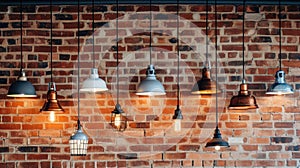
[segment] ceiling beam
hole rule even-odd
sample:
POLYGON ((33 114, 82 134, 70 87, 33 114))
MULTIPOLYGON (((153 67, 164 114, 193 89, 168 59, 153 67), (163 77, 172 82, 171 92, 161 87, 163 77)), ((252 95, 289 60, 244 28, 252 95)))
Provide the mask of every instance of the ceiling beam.
MULTIPOLYGON (((275 0, 246 0, 246 4, 253 5, 277 5, 279 1, 275 0)), ((22 4, 27 5, 48 5, 50 2, 50 0, 23 0, 22 4)), ((239 5, 243 3, 243 1, 241 0, 217 0, 218 5, 239 5)), ((119 4, 149 4, 149 0, 119 0, 119 4)), ((53 0, 53 4, 56 5, 76 5, 78 1, 74 0, 53 0)), ((200 0, 196 1, 194 0, 179 0, 180 5, 181 4, 205 4, 207 0, 200 0)), ((20 4, 20 0, 1 0, 0 3, 1 6, 6 5, 18 5, 20 4)), ((177 0, 152 0, 152 4, 176 4, 177 0)), ((298 0, 281 0, 281 4, 284 5, 300 5, 300 1, 298 0)), ((108 4, 114 4, 117 2, 114 0, 95 0, 95 4, 99 4, 103 5, 108 4)), ((80 4, 83 5, 91 4, 93 0, 80 0, 80 4)), ((209 0, 209 4, 214 4, 215 0, 209 0)))

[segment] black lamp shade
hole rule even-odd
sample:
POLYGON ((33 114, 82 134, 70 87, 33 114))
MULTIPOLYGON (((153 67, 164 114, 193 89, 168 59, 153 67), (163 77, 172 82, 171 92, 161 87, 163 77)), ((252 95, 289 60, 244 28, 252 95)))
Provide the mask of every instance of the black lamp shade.
POLYGON ((9 88, 7 95, 9 97, 29 97, 27 98, 33 97, 37 97, 36 92, 34 87, 27 79, 25 75, 25 73, 23 69, 21 69, 20 74, 20 75, 16 81, 12 83, 10 87, 9 88))
POLYGON ((228 148, 230 147, 228 142, 222 139, 222 137, 219 129, 217 128, 219 127, 216 127, 213 138, 207 143, 205 147, 208 148, 215 148, 216 150, 220 150, 222 148, 228 148))

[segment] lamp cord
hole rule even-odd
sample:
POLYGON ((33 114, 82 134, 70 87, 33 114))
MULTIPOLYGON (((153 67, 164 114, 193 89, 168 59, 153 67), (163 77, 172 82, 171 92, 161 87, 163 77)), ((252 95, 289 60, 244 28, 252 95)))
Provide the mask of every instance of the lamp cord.
POLYGON ((282 47, 281 40, 282 36, 281 38, 282 34, 281 31, 282 27, 281 18, 282 18, 281 13, 281 0, 279 0, 279 17, 278 15, 279 19, 279 61, 280 59, 279 65, 280 71, 282 68, 281 69, 282 64, 281 66, 282 57, 282 53, 281 49, 282 47))
POLYGON ((116 55, 117 53, 116 58, 117 56, 116 60, 117 58, 117 104, 119 104, 119 47, 118 49, 119 43, 119 38, 118 29, 118 25, 119 9, 119 2, 120 1, 116 0, 116 9, 117 7, 116 12, 117 16, 116 17, 116 46, 117 44, 116 49, 116 55))
POLYGON ((206 26, 205 30, 206 38, 206 59, 205 68, 207 64, 208 68, 210 68, 210 66, 208 60, 208 0, 206 0, 206 26))
POLYGON ((180 83, 179 74, 179 70, 180 66, 179 68, 180 62, 180 53, 179 49, 180 51, 179 44, 179 0, 177 0, 177 105, 179 108, 180 100, 180 86, 179 81, 180 83))
POLYGON ((243 0, 243 18, 242 33, 242 41, 243 39, 242 43, 243 47, 242 45, 242 52, 243 68, 243 81, 245 78, 245 54, 244 56, 245 52, 245 43, 244 41, 245 37, 244 33, 245 35, 245 0, 243 0))
POLYGON ((53 41, 53 22, 52 13, 53 15, 52 6, 52 0, 50 0, 50 19, 51 17, 50 22, 50 26, 51 24, 50 29, 50 61, 51 75, 50 73, 51 77, 50 75, 51 79, 51 82, 53 82, 53 65, 52 67, 53 61, 53 48, 52 50, 53 44, 52 45, 53 41))
POLYGON ((149 8, 150 12, 149 23, 150 21, 149 25, 150 24, 149 30, 150 28, 150 32, 149 39, 150 37, 149 41, 150 39, 149 44, 150 49, 149 47, 150 61, 150 66, 152 63, 152 56, 151 58, 152 54, 152 0, 150 0, 149 8))
POLYGON ((21 63, 20 68, 20 74, 23 68, 23 5, 22 0, 20 0, 20 32, 21 30, 20 39, 20 48, 21 46, 20 52, 21 56, 20 57, 21 61, 19 62, 21 63))
POLYGON ((94 45, 95 41, 94 28, 95 23, 94 12, 95 8, 94 10, 95 6, 94 8, 94 0, 92 0, 92 52, 93 64, 93 68, 95 68, 95 43, 94 45))
MULTIPOLYGON (((77 42, 78 46, 78 75, 77 73, 78 77, 77 75, 78 79, 77 84, 78 100, 78 122, 80 119, 80 88, 79 90, 80 84, 79 85, 80 81, 80 18, 79 20, 80 16, 80 0, 78 0, 78 9, 77 13, 78 11, 77 16, 78 18, 77 19, 78 23, 77 27, 78 26, 77 38, 78 38, 77 42)), ((80 127, 79 123, 78 125, 78 129, 80 127)))
POLYGON ((217 35, 218 31, 217 28, 218 24, 217 19, 218 21, 217 10, 217 0, 215 0, 215 6, 214 4, 215 8, 215 50, 216 64, 215 62, 216 66, 215 64, 216 68, 215 72, 216 74, 216 127, 218 127, 218 93, 217 95, 218 87, 218 50, 217 52, 218 48, 218 44, 217 39, 218 41, 217 35))

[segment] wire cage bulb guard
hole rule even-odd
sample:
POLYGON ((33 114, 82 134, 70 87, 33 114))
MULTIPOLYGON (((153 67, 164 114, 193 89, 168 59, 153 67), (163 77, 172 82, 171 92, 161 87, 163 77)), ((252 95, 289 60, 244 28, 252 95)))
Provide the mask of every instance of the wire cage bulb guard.
POLYGON ((37 97, 35 89, 31 82, 27 81, 27 77, 26 77, 24 69, 21 69, 20 72, 20 74, 16 81, 11 84, 8 91, 7 96, 10 97, 26 97, 28 98, 33 97, 37 97))
POLYGON ((70 146, 70 150, 71 156, 86 156, 87 152, 88 142, 88 137, 83 131, 80 124, 80 120, 78 118, 77 125, 78 123, 78 128, 76 132, 70 138, 69 142, 70 146))
POLYGON ((85 92, 91 92, 95 93, 96 92, 100 92, 107 91, 108 89, 106 84, 105 81, 100 78, 99 77, 98 70, 97 68, 93 68, 91 69, 91 73, 89 77, 89 78, 84 81, 81 89, 80 90, 80 91, 85 92))
POLYGON ((166 93, 163 86, 160 81, 156 79, 155 70, 154 66, 152 64, 148 66, 146 73, 146 78, 138 85, 138 89, 137 90, 136 95, 147 96, 165 95, 166 93))
POLYGON ((115 108, 111 113, 111 126, 117 130, 122 132, 123 131, 127 128, 127 118, 128 117, 124 116, 124 112, 121 108, 120 104, 117 103, 115 106, 115 108))
POLYGON ((78 118, 77 123, 78 128, 74 135, 71 136, 69 142, 70 148, 70 152, 71 156, 84 156, 87 154, 88 142, 88 137, 83 131, 81 127, 80 120, 80 32, 80 21, 79 17, 80 13, 80 0, 78 0, 77 13, 77 27, 78 31, 77 40, 77 67, 78 71, 77 76, 77 93, 78 91, 77 102, 78 102, 77 107, 78 118))
POLYGON ((285 80, 285 72, 281 70, 280 70, 276 72, 275 77, 275 81, 268 89, 266 93, 266 94, 275 95, 289 94, 293 94, 294 92, 294 91, 291 85, 287 84, 285 80))

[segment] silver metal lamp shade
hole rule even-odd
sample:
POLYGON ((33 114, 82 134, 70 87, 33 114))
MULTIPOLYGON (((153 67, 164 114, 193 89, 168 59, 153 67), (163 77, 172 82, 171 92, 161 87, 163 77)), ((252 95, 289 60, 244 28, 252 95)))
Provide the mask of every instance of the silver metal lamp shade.
POLYGON ((267 94, 274 95, 289 94, 293 94, 294 92, 294 91, 291 85, 287 84, 285 80, 285 72, 281 70, 280 70, 276 72, 275 78, 276 78, 274 83, 269 87, 266 93, 267 94))
POLYGON ((64 110, 61 106, 58 100, 57 99, 57 94, 56 89, 55 82, 50 82, 49 84, 49 88, 47 94, 47 100, 44 104, 42 108, 39 110, 42 112, 64 112, 64 110))
POLYGON ((146 74, 146 79, 143 80, 139 85, 137 90, 136 95, 149 96, 161 95, 165 95, 166 93, 163 86, 160 81, 157 80, 155 74, 155 70, 154 66, 150 64, 147 69, 146 74))
POLYGON ((7 95, 9 97, 37 97, 35 89, 33 85, 28 81, 27 82, 27 78, 23 69, 20 70, 20 75, 17 80, 13 83, 11 85, 9 88, 7 95))
POLYGON ((79 119, 78 121, 78 129, 70 138, 69 142, 70 146, 70 150, 71 156, 85 156, 87 153, 88 141, 88 137, 82 130, 79 119))
POLYGON ((94 68, 91 69, 91 73, 89 77, 89 78, 84 81, 83 84, 82 89, 81 87, 80 91, 85 92, 100 92, 107 91, 108 89, 106 85, 105 81, 100 78, 99 77, 98 73, 98 69, 94 68))
POLYGON ((212 139, 207 143, 205 147, 208 148, 215 148, 215 150, 220 150, 222 148, 229 148, 230 146, 228 142, 224 140, 223 140, 219 129, 217 128, 219 127, 216 127, 214 135, 212 139))

